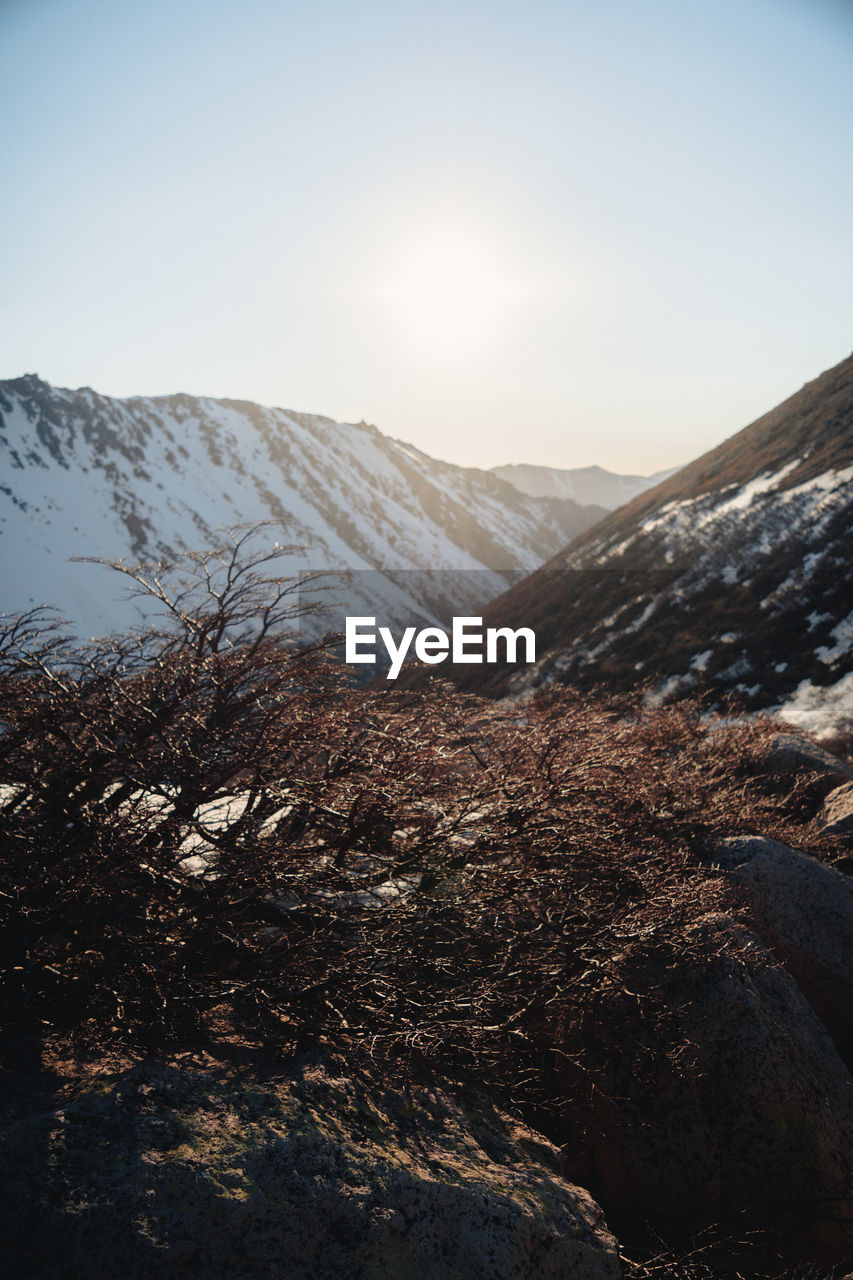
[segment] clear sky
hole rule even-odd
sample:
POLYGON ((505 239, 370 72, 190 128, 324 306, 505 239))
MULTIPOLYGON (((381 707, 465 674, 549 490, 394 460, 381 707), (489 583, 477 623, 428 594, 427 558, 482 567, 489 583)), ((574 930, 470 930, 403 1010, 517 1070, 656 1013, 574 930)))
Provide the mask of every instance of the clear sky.
POLYGON ((113 395, 187 392, 248 399, 375 425, 440 457, 470 465, 527 462, 645 472, 688 461, 779 401, 853 349, 853 3, 836 0, 514 0, 305 0, 138 0, 0 0, 0 378, 35 372, 58 386, 89 385, 113 395))

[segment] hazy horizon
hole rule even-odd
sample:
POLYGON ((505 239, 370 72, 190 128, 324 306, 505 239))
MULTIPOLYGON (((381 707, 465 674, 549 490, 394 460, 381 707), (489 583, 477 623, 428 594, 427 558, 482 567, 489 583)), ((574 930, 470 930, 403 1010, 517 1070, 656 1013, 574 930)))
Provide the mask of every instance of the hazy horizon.
POLYGON ((188 394, 248 400, 375 426, 441 459, 482 468, 516 463, 646 474, 685 463, 722 441, 849 354, 853 341, 851 210, 853 206, 853 13, 834 0, 725 0, 712 9, 664 0, 638 7, 607 0, 595 8, 536 0, 522 12, 507 4, 321 3, 308 8, 259 0, 242 5, 154 0, 143 8, 110 6, 105 0, 8 0, 0 5, 0 96, 5 124, 0 378, 37 372, 46 382, 118 396, 188 394))

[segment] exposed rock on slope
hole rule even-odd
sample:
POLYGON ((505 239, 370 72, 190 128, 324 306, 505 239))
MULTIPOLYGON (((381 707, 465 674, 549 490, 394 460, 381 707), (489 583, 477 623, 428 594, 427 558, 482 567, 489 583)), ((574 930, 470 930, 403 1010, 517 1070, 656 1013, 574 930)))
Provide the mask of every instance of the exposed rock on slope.
POLYGON ((261 1275, 298 1280, 451 1280, 617 1280, 621 1273, 614 1240, 590 1196, 561 1177, 556 1150, 545 1140, 490 1110, 471 1117, 445 1097, 423 1091, 387 1095, 313 1068, 291 1087, 229 1085, 205 1075, 166 1069, 140 1068, 78 1096, 62 1109, 19 1120, 5 1133, 1 1175, 4 1254, 16 1277, 122 1275, 127 1280, 193 1275, 215 1280, 249 1280, 261 1275))
MULTIPOLYGON (((752 708, 795 702, 806 711, 811 689, 820 692, 825 725, 833 721, 832 695, 849 700, 848 719, 853 713, 853 464, 853 356, 809 384, 769 414, 607 518, 492 606, 492 619, 536 628, 541 659, 537 669, 518 671, 515 688, 554 679, 584 686, 601 681, 618 688, 654 681, 661 695, 700 688, 738 691, 752 708)), ((489 676, 490 669, 470 669, 463 677, 473 684, 489 676)), ((506 687, 491 668, 495 689, 506 687)))
MULTIPOLYGON (((716 1222, 736 1233, 740 1221, 762 1226, 775 1239, 795 1239, 808 1256, 836 1262, 850 1247, 849 1223, 853 1209, 853 1177, 849 1154, 853 1140, 853 1082, 831 1039, 793 979, 756 934, 726 915, 712 914, 669 930, 667 938, 634 943, 636 967, 623 968, 611 994, 590 1012, 588 1024, 599 1026, 601 1066, 581 1124, 566 1148, 567 1176, 583 1181, 604 1205, 619 1237, 627 1238, 650 1221, 666 1238, 687 1238, 716 1222)), ((576 1097, 584 1085, 570 1067, 579 1030, 567 1025, 557 1042, 564 1051, 567 1096, 576 1097)))
POLYGON ((797 779, 804 780, 812 794, 822 797, 845 782, 853 780, 853 770, 836 756, 799 734, 777 733, 770 740, 764 762, 767 772, 778 779, 781 788, 797 779))
POLYGON ((281 541, 309 548, 291 567, 383 571, 367 576, 364 605, 383 595, 407 619, 413 608, 428 616, 444 607, 466 613, 471 589, 484 601, 503 591, 519 570, 531 570, 601 515, 568 499, 531 498, 489 472, 444 464, 363 424, 352 425, 246 402, 181 396, 115 400, 88 389, 63 391, 29 375, 0 384, 0 447, 3 457, 0 516, 5 572, 2 611, 11 612, 41 603, 55 604, 88 634, 123 627, 136 619, 110 582, 90 566, 68 565, 69 556, 122 557, 130 561, 168 559, 177 551, 215 546, 220 527, 272 518, 282 523, 281 541), (386 570, 480 570, 474 575, 448 573, 433 580, 380 581, 386 570))
POLYGON ((847 1065, 853 1065, 853 881, 850 877, 776 841, 754 837, 733 837, 715 841, 709 857, 736 883, 744 887, 749 899, 752 917, 765 943, 783 960, 829 1031, 847 1065))
POLYGON ((849 843, 853 843, 853 781, 830 791, 818 816, 818 821, 822 831, 840 838, 849 843))

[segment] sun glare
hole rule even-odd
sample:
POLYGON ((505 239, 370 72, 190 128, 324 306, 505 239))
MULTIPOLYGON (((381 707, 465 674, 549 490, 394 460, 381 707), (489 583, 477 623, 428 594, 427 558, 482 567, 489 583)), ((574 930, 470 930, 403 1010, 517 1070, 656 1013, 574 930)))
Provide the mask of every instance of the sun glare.
POLYGON ((423 356, 442 359, 480 354, 506 335, 519 305, 530 297, 531 287, 495 245, 467 230, 437 229, 413 236, 397 246, 381 273, 377 296, 399 342, 423 356))

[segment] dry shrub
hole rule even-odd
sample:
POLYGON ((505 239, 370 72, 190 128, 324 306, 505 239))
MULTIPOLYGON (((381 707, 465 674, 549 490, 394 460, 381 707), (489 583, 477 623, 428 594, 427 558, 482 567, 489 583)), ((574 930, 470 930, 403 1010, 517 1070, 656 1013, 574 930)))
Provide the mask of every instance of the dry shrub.
POLYGON ((197 576, 176 600, 170 626, 80 649, 37 616, 11 623, 2 641, 0 781, 7 785, 0 892, 5 1021, 53 1052, 140 1054, 215 1044, 254 1046, 279 1056, 329 1041, 365 1070, 431 1077, 454 1086, 479 1081, 558 1140, 568 1132, 567 1080, 576 1079, 578 1098, 601 1078, 614 1027, 645 1046, 650 1079, 663 1044, 670 1070, 679 1070, 677 1032, 659 982, 680 924, 715 910, 743 909, 701 858, 709 836, 757 831, 831 857, 835 846, 815 836, 801 802, 781 806, 756 769, 757 745, 766 726, 725 728, 688 702, 656 709, 564 690, 546 692, 524 707, 483 702, 436 683, 425 693, 347 690, 320 646, 308 651, 282 645, 262 604, 282 581, 264 576, 257 557, 248 575, 236 574, 245 545, 235 541, 222 592, 209 559, 196 561, 197 576), (238 792, 245 804, 238 819, 214 831, 199 808, 238 792), (188 869, 186 839, 203 838, 207 868, 188 869))

